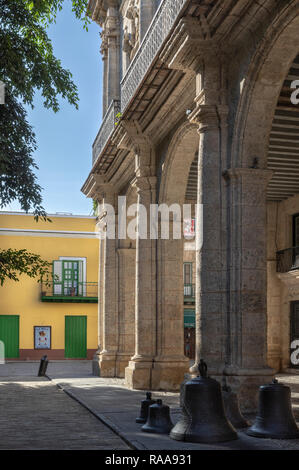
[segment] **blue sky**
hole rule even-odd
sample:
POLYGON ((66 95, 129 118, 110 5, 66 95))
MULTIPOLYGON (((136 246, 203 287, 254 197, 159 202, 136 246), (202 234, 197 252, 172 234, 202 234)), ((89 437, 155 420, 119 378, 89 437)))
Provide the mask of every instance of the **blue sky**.
MULTIPOLYGON (((91 169, 91 146, 100 126, 102 115, 101 92, 102 61, 100 53, 100 27, 92 22, 88 27, 88 33, 83 28, 83 24, 75 18, 71 10, 71 5, 66 2, 66 6, 58 15, 56 23, 49 28, 49 35, 52 40, 55 55, 62 61, 63 67, 71 71, 79 93, 80 101, 78 110, 71 106, 65 101, 61 99, 61 109, 57 114, 44 108, 40 96, 36 95, 34 110, 29 109, 29 121, 34 128, 37 137, 38 147, 34 157, 39 169, 36 173, 38 178, 38 182, 43 188, 43 205, 48 213, 65 212, 89 215, 92 209, 92 201, 84 196, 80 190, 91 169)), ((13 203, 4 209, 9 210, 20 210, 18 203, 13 203)))

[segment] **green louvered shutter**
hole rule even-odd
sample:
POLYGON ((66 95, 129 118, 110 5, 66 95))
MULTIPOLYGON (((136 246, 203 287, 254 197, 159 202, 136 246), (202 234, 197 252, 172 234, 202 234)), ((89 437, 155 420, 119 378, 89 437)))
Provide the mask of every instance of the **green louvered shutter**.
POLYGON ((0 341, 4 342, 5 354, 5 358, 19 358, 19 315, 0 315, 0 341))
POLYGON ((87 358, 87 316, 65 316, 65 358, 87 358))
POLYGON ((184 312, 184 327, 191 328, 195 328, 195 310, 193 309, 186 309, 185 307, 184 312))

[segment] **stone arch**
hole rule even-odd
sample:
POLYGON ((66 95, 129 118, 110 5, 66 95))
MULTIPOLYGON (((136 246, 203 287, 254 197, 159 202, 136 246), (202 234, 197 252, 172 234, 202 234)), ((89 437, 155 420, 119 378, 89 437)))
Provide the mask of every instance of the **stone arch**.
POLYGON ((176 132, 172 138, 168 148, 165 160, 163 164, 162 174, 160 186, 159 199, 159 204, 165 203, 170 204, 174 203, 183 204, 184 202, 190 167, 198 148, 199 137, 195 125, 185 122, 176 132))
POLYGON ((254 158, 258 158, 260 168, 267 168, 267 150, 270 132, 276 105, 281 89, 284 80, 294 59, 299 51, 299 5, 294 0, 276 19, 269 28, 262 43, 252 59, 243 87, 236 116, 232 147, 232 167, 239 168, 252 166, 254 158))

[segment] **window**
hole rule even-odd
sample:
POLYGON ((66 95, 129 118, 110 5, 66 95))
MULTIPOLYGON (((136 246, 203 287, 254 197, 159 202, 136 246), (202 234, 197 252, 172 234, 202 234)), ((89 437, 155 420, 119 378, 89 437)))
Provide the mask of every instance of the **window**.
POLYGON ((73 260, 69 259, 67 260, 57 260, 53 261, 53 295, 76 296, 80 296, 84 295, 83 268, 83 261, 77 260, 73 260))
POLYGON ((188 262, 184 263, 184 284, 192 284, 192 264, 191 262, 188 262))

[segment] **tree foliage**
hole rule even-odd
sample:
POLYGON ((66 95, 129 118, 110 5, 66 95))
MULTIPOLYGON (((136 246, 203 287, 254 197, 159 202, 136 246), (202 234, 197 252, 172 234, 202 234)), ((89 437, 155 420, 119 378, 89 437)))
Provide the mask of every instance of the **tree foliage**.
POLYGON ((0 250, 0 285, 2 285, 6 279, 10 279, 15 281, 19 281, 19 275, 24 274, 30 277, 35 277, 37 276, 41 278, 46 275, 47 277, 49 268, 52 264, 47 261, 43 260, 39 255, 29 252, 25 249, 18 250, 12 249, 6 250, 0 250))
MULTIPOLYGON (((72 82, 72 75, 70 71, 63 68, 60 60, 55 57, 47 31, 48 26, 56 20, 57 15, 64 5, 65 0, 0 0, 0 79, 5 85, 5 104, 0 104, 0 209, 15 200, 20 203, 21 209, 27 212, 33 210, 37 222, 39 218, 48 220, 46 212, 42 205, 42 189, 38 183, 35 173, 37 166, 33 158, 33 154, 37 147, 35 134, 28 120, 25 105, 33 107, 34 95, 38 89, 41 94, 45 108, 59 111, 59 101, 62 97, 77 108, 79 99, 76 85, 72 82)), ((43 274, 46 264, 40 257, 24 250, 1 250, 0 255, 0 283, 3 284, 5 278, 16 280, 18 274, 24 273, 32 277, 43 274)), ((87 0, 72 0, 72 9, 76 17, 82 21, 87 30, 87 0)))
MULTIPOLYGON (((72 75, 70 71, 63 68, 61 62, 54 55, 52 45, 47 33, 47 26, 55 20, 65 1, 61 0, 0 0, 0 79, 5 85, 5 104, 0 106, 0 209, 15 200, 19 201, 21 208, 27 212, 32 208, 36 216, 46 218, 46 214, 42 206, 41 188, 37 182, 35 172, 37 168, 31 155, 36 149, 36 140, 34 132, 27 119, 27 115, 24 105, 33 106, 34 95, 37 89, 41 93, 45 107, 55 112, 59 111, 59 97, 65 99, 77 108, 79 99, 76 87, 72 80, 72 75)), ((86 16, 87 0, 72 0, 73 10, 77 18, 82 19, 86 28, 87 21, 86 16)))

